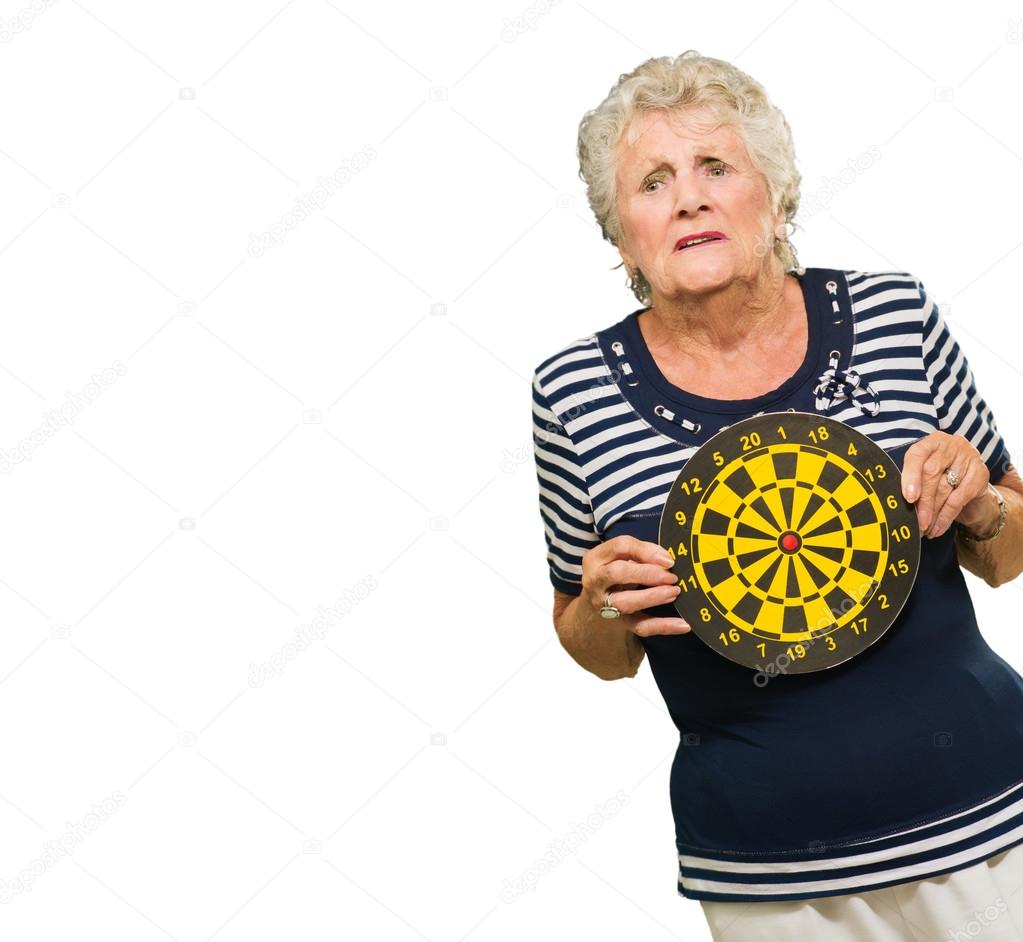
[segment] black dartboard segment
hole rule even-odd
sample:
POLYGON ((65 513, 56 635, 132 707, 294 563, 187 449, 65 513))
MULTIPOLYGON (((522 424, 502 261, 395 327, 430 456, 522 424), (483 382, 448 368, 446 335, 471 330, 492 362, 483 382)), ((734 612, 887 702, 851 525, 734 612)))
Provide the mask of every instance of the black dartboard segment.
POLYGON ((659 542, 675 559, 673 570, 682 589, 674 605, 698 637, 724 657, 767 674, 812 672, 836 666, 860 653, 885 634, 906 601, 915 581, 920 559, 920 534, 915 508, 902 497, 900 469, 881 447, 846 424, 811 413, 790 411, 761 414, 734 424, 713 436, 688 460, 673 486, 660 517, 659 542))

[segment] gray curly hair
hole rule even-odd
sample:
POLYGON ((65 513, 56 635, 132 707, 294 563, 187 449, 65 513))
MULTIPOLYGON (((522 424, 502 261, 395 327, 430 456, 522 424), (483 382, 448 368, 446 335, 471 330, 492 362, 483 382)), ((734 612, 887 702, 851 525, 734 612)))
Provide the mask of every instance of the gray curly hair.
MULTIPOLYGON (((605 238, 617 247, 621 234, 615 170, 616 150, 623 133, 632 132, 631 124, 642 111, 676 112, 687 107, 707 106, 720 122, 734 128, 741 137, 753 165, 765 175, 772 215, 784 209, 786 224, 795 228, 794 218, 799 205, 801 176, 796 167, 791 129, 781 110, 772 104, 763 86, 732 64, 689 50, 673 58, 669 56, 648 59, 631 72, 622 74, 601 105, 585 114, 579 126, 577 150, 581 177, 587 185, 587 197, 605 238)), ((787 271, 800 270, 792 241, 776 239, 772 250, 787 271)), ((638 269, 628 282, 631 290, 646 307, 651 303, 650 284, 638 269)))

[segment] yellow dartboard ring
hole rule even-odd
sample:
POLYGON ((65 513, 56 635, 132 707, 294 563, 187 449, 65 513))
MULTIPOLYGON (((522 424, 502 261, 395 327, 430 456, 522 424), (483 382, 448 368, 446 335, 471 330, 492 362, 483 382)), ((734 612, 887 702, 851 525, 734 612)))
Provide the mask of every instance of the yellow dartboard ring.
POLYGON ((672 487, 660 518, 659 543, 674 557, 673 571, 682 590, 674 605, 698 637, 724 657, 767 674, 812 672, 840 665, 876 642, 892 624, 910 594, 919 568, 920 534, 915 508, 902 496, 900 469, 881 447, 844 423, 811 413, 791 411, 764 413, 736 423, 714 435, 689 458, 672 487))

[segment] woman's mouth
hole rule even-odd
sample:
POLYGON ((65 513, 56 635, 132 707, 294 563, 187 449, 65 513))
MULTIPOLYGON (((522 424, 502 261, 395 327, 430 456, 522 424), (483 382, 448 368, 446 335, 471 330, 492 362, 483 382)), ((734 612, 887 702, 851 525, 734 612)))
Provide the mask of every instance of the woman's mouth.
POLYGON ((675 252, 681 252, 686 250, 698 248, 703 245, 709 245, 718 242, 725 241, 726 237, 721 233, 717 231, 707 231, 684 237, 677 242, 675 246, 675 252))

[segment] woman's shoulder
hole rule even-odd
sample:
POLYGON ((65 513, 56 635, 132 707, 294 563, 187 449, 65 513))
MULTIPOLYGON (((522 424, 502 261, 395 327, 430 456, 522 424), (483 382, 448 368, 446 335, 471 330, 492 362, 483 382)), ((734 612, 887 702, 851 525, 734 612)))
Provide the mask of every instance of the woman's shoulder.
POLYGON ((889 300, 901 298, 911 301, 919 298, 920 281, 913 273, 899 270, 882 270, 864 271, 856 269, 837 268, 833 269, 845 277, 850 293, 855 298, 871 298, 877 295, 886 295, 889 300))
POLYGON ((841 308, 846 303, 842 297, 846 293, 857 335, 878 328, 893 329, 896 324, 902 324, 904 329, 919 333, 919 329, 928 316, 931 302, 924 290, 922 281, 912 272, 901 270, 863 270, 842 268, 816 269, 832 277, 839 275, 844 283, 839 290, 838 304, 841 308))
POLYGON ((606 369, 598 335, 611 328, 602 328, 563 343, 536 365, 533 371, 533 380, 535 385, 546 387, 553 384, 562 386, 576 379, 594 376, 594 370, 606 369))

